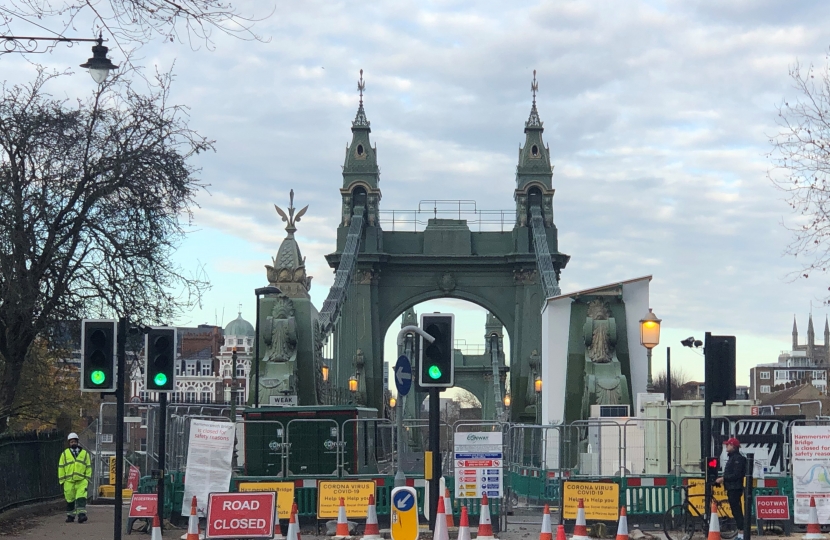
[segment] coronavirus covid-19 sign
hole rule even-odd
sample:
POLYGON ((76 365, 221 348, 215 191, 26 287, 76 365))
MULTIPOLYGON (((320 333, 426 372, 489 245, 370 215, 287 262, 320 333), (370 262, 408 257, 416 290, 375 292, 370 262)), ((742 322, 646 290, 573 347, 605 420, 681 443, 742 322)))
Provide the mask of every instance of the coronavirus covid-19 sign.
POLYGON ((210 493, 208 500, 206 538, 210 539, 263 538, 272 538, 275 524, 276 492, 248 492, 246 493, 210 493))

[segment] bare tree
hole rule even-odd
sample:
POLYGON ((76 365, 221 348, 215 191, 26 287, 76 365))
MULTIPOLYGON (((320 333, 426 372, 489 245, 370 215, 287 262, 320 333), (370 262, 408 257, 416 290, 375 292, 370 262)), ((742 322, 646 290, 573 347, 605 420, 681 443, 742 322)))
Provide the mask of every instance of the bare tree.
POLYGON ((188 219, 199 187, 191 161, 192 155, 214 148, 212 143, 188 128, 186 109, 169 103, 170 75, 157 75, 157 86, 145 94, 135 91, 125 77, 117 76, 100 86, 88 101, 71 102, 53 99, 46 91, 46 85, 61 75, 39 71, 33 84, 0 88, 0 434, 7 429, 26 364, 31 360, 36 340, 53 322, 95 316, 125 315, 149 323, 169 321, 181 308, 195 304, 207 283, 187 274, 170 260, 183 234, 180 219, 188 219))
MULTIPOLYGON (((694 399, 694 389, 689 386, 690 379, 686 373, 681 369, 672 369, 671 378, 671 386, 672 400, 694 399)), ((653 378, 653 384, 654 392, 666 394, 668 378, 666 372, 664 371, 656 374, 653 378)))
POLYGON ((830 63, 818 70, 811 66, 804 70, 797 63, 789 72, 797 94, 794 99, 786 101, 778 109, 779 133, 770 138, 773 149, 769 155, 773 165, 768 175, 772 182, 785 193, 788 204, 799 217, 795 226, 789 228, 793 233, 793 239, 788 248, 788 253, 799 258, 801 267, 797 274, 806 278, 815 271, 826 272, 830 267, 830 190, 828 182, 830 171, 830 63))
POLYGON ((90 23, 92 36, 104 31, 113 37, 120 48, 126 50, 155 39, 166 41, 187 41, 194 49, 202 43, 210 47, 213 43, 212 36, 215 31, 243 39, 263 40, 253 30, 254 24, 267 17, 252 17, 241 14, 233 4, 225 0, 67 0, 63 1, 47 0, 6 0, 0 7, 0 22, 10 34, 12 27, 22 28, 24 23, 29 28, 37 27, 57 35, 64 35, 67 30, 76 28, 79 23, 90 23))

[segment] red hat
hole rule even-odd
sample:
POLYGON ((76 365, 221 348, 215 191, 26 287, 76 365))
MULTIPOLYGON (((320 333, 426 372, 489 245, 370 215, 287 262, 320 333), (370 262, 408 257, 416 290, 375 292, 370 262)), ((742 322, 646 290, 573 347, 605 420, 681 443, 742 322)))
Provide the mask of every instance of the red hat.
POLYGON ((737 448, 738 447, 740 446, 740 443, 738 439, 734 437, 731 437, 724 442, 725 445, 731 445, 737 448))

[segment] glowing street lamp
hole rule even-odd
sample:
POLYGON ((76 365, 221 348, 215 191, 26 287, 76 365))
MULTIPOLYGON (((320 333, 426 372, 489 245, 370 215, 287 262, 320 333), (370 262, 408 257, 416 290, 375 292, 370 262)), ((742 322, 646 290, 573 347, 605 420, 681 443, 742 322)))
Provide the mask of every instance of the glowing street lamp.
POLYGON ((647 382, 647 392, 653 392, 652 369, 652 349, 658 345, 660 340, 660 329, 662 320, 657 317, 649 307, 649 312, 644 318, 640 320, 640 333, 641 343, 647 350, 647 358, 648 362, 647 371, 648 375, 647 382))
POLYGON ((323 381, 327 383, 329 379, 329 374, 330 370, 329 366, 325 363, 324 363, 321 368, 321 372, 323 380, 323 381))
POLYGON ((357 377, 354 375, 349 378, 348 385, 349 389, 352 393, 356 393, 358 390, 358 381, 357 377))

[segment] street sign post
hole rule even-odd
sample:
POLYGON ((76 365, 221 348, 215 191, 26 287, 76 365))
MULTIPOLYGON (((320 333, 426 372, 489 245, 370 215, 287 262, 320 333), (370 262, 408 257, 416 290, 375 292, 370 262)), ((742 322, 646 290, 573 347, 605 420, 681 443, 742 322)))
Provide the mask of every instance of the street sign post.
POLYGON ((410 391, 412 384, 412 371, 410 362, 406 355, 402 355, 398 359, 395 365, 394 372, 395 383, 399 396, 406 396, 410 391))
POLYGON ((206 538, 272 538, 274 533, 276 502, 276 492, 248 492, 246 493, 210 493, 208 501, 207 516, 206 538))
POLYGON ((128 517, 131 519, 151 519, 157 514, 157 494, 139 494, 135 493, 132 495, 128 517))
POLYGON ((390 532, 392 540, 417 540, 419 531, 417 508, 417 493, 414 487, 405 486, 393 488, 391 496, 391 523, 390 532))

